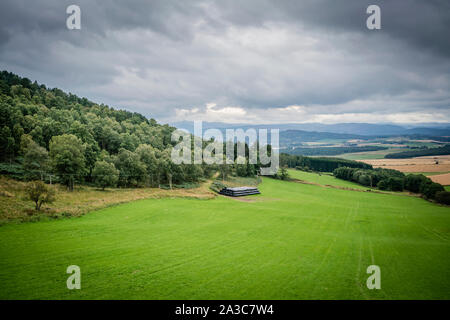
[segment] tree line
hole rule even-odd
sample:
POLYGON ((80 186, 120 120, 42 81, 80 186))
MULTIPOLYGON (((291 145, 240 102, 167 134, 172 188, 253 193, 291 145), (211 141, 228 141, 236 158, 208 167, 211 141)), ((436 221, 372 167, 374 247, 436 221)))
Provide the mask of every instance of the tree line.
POLYGON ((308 170, 323 172, 332 172, 337 168, 342 167, 346 167, 368 169, 372 169, 371 165, 361 162, 350 160, 338 158, 326 157, 309 157, 298 155, 294 155, 283 153, 280 156, 280 166, 283 167, 296 168, 301 170, 310 171, 308 170))
POLYGON ((441 147, 429 148, 425 148, 413 150, 394 153, 392 153, 385 155, 385 158, 400 159, 405 158, 409 158, 423 156, 447 155, 449 155, 450 153, 450 144, 446 145, 441 147))
POLYGON ((371 187, 376 187, 381 190, 396 191, 401 191, 405 190, 424 195, 428 199, 433 199, 441 203, 450 204, 450 192, 445 191, 444 187, 438 183, 433 182, 431 179, 421 174, 410 174, 406 175, 398 170, 380 168, 370 169, 365 169, 345 167, 340 167, 333 170, 333 175, 337 178, 355 182, 364 186, 371 187))

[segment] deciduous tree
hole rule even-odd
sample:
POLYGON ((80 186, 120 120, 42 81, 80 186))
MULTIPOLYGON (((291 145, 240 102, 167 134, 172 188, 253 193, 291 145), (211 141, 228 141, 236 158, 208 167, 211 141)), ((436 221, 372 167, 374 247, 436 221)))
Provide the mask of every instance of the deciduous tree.
POLYGON ((81 180, 85 172, 85 159, 84 154, 85 148, 82 143, 81 140, 74 135, 70 134, 66 134, 59 136, 54 136, 50 142, 50 156, 52 168, 57 174, 62 182, 67 186, 70 191, 72 191, 76 180, 81 180))

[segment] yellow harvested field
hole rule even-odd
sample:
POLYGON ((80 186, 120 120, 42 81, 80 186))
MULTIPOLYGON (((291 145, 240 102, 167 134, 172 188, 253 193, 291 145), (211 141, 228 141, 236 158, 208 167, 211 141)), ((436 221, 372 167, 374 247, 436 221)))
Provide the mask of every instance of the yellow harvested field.
POLYGON ((442 185, 450 185, 450 173, 446 173, 446 174, 435 175, 428 177, 433 181, 439 183, 442 185))
POLYGON ((361 161, 370 164, 375 167, 378 167, 398 170, 404 172, 443 172, 450 171, 450 155, 444 155, 442 156, 432 156, 420 157, 405 159, 381 159, 359 160, 361 161))

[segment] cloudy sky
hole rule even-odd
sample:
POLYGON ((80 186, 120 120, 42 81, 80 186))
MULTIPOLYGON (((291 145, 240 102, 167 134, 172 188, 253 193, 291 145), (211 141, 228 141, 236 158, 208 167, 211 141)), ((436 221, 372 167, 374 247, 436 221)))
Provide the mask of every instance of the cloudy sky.
POLYGON ((129 1, 1 0, 0 5, 0 68, 111 106, 139 112, 164 122, 191 120, 256 123, 320 122, 324 123, 355 122, 382 123, 450 122, 450 0, 396 0, 381 1, 371 0, 326 1, 322 0, 246 0, 232 1, 176 0, 129 1), (81 7, 81 30, 67 30, 66 25, 66 7, 75 3, 81 7), (381 30, 367 30, 366 25, 366 9, 372 3, 381 7, 381 30))

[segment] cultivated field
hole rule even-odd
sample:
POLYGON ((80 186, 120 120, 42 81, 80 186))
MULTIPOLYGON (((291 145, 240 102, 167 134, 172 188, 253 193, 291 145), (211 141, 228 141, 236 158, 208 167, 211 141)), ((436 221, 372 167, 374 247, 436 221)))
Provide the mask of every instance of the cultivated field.
POLYGON ((450 209, 415 197, 352 191, 264 178, 260 185, 261 195, 249 197, 245 202, 222 196, 207 200, 180 198, 166 198, 141 200, 95 211, 78 218, 5 225, 0 228, 0 299, 288 299, 450 299, 450 209), (81 290, 67 290, 66 285, 66 267, 77 264, 81 269, 81 290), (381 290, 368 290, 366 268, 373 264, 381 267, 381 290))
POLYGON ((450 172, 450 155, 446 155, 442 156, 434 156, 420 157, 405 159, 382 159, 360 160, 366 163, 373 165, 375 167, 379 167, 398 170, 404 172, 450 172), (436 165, 436 161, 438 162, 436 165))
POLYGON ((421 173, 429 177, 430 179, 443 185, 450 185, 450 155, 444 155, 442 156, 434 156, 418 157, 406 159, 366 159, 364 158, 356 159, 372 165, 376 168, 378 167, 398 170, 405 173, 421 173))
POLYGON ((432 156, 420 157, 405 159, 362 159, 360 160, 376 167, 399 170, 405 173, 422 173, 430 178, 430 179, 443 185, 450 185, 450 155, 445 155, 441 156, 432 156))
POLYGON ((450 185, 450 173, 445 173, 447 174, 442 174, 430 176, 430 179, 435 182, 439 183, 445 186, 446 185, 450 185))

